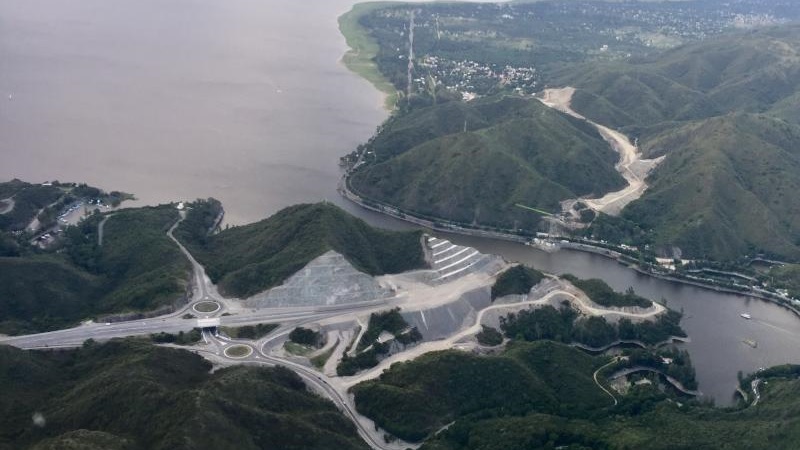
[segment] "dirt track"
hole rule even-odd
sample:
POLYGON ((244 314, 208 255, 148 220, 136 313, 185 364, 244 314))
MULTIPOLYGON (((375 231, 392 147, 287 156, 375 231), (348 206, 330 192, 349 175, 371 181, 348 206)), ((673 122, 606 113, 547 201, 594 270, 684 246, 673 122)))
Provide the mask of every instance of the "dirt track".
POLYGON ((637 147, 632 144, 628 137, 617 131, 596 123, 588 119, 571 109, 571 100, 576 88, 567 87, 555 89, 546 89, 539 100, 547 106, 569 115, 586 121, 596 127, 599 133, 620 156, 616 169, 627 182, 628 186, 618 191, 611 192, 600 198, 594 199, 586 198, 580 199, 592 209, 611 215, 617 215, 629 203, 639 198, 647 188, 645 178, 654 167, 663 160, 663 156, 659 158, 650 160, 642 159, 637 147))

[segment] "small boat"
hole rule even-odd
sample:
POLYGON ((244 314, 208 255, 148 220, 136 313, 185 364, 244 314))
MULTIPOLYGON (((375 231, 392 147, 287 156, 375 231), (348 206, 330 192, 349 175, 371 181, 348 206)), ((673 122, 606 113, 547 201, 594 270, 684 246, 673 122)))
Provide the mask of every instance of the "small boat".
POLYGON ((745 319, 749 320, 753 317, 750 314, 746 313, 741 313, 740 316, 745 319))
POLYGON ((750 339, 744 339, 742 342, 753 348, 757 348, 757 341, 750 339))

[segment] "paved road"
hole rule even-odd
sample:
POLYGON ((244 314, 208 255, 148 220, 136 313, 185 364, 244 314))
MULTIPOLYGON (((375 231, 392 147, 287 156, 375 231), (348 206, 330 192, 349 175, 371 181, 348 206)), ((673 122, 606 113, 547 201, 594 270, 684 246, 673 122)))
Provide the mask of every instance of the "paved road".
MULTIPOLYGON (((110 215, 106 215, 98 225, 98 246, 102 246, 103 244, 104 232, 105 225, 108 220, 115 215, 113 214, 108 214, 110 215)), ((177 226, 177 223, 174 225, 177 226)))
MULTIPOLYGON (((181 315, 187 313, 190 306, 170 315, 154 318, 112 323, 93 323, 69 329, 21 336, 0 337, 0 344, 8 344, 24 349, 33 349, 71 347, 81 346, 86 339, 103 340, 126 337, 147 335, 160 332, 174 333, 190 331, 198 325, 196 319, 183 319, 181 315)), ((261 323, 284 323, 293 328, 298 322, 313 322, 338 316, 365 312, 375 308, 377 303, 371 302, 367 304, 356 304, 325 307, 286 308, 261 310, 220 317, 220 326, 236 326, 253 325, 261 323)))
POLYGON ((614 364, 618 362, 619 358, 615 357, 608 363, 602 366, 596 370, 593 374, 593 379, 597 386, 611 397, 614 403, 614 406, 618 405, 618 401, 614 395, 599 382, 598 377, 599 372, 605 368, 614 364))
MULTIPOLYGON (((327 321, 333 323, 355 322, 357 316, 388 307, 409 299, 399 297, 344 305, 243 309, 238 305, 231 304, 219 294, 202 267, 182 244, 174 238, 173 232, 186 215, 182 212, 181 217, 167 233, 192 264, 193 302, 170 314, 154 318, 114 323, 92 323, 69 329, 23 336, 0 337, 0 344, 7 344, 26 349, 77 347, 89 338, 100 341, 121 337, 146 335, 161 332, 174 333, 191 330, 197 326, 197 318, 218 318, 221 326, 239 326, 263 323, 279 323, 280 327, 259 341, 232 340, 217 336, 205 330, 202 335, 205 345, 188 348, 222 364, 256 364, 281 365, 294 371, 306 381, 310 387, 331 399, 343 413, 352 419, 362 437, 373 449, 388 450, 402 450, 416 445, 400 441, 385 444, 381 430, 376 430, 373 423, 356 412, 353 399, 347 390, 351 385, 368 377, 374 377, 395 360, 412 358, 428 351, 456 346, 459 339, 479 331, 482 318, 486 311, 529 304, 541 304, 558 295, 569 298, 585 312, 602 315, 611 312, 591 304, 580 291, 555 287, 547 290, 541 298, 512 305, 497 304, 481 310, 472 326, 443 341, 427 342, 385 360, 375 368, 348 379, 327 376, 308 366, 287 358, 282 358, 269 354, 272 348, 283 343, 287 334, 295 327, 306 323, 327 321), (240 358, 232 358, 225 355, 224 348, 237 343, 253 347, 253 354, 240 358), (211 313, 199 313, 192 308, 197 302, 218 302, 222 307, 211 313), (222 315, 227 310, 235 311, 235 315, 222 315), (193 316, 188 319, 182 318, 189 313, 193 316)), ((639 313, 612 312, 615 314, 645 317, 660 313, 664 308, 656 304, 652 309, 639 313)), ((441 284, 431 289, 445 289, 441 284)), ((455 285, 451 284, 446 289, 453 290, 455 285)), ((429 306, 428 295, 425 302, 429 306)))
POLYGON ((419 445, 398 440, 391 443, 386 443, 383 438, 383 431, 376 429, 374 423, 357 412, 352 398, 345 387, 337 383, 335 379, 326 376, 313 368, 287 359, 272 356, 266 351, 274 342, 283 343, 282 338, 294 328, 282 326, 271 333, 263 341, 258 350, 244 358, 231 358, 226 356, 224 352, 225 347, 232 345, 240 344, 255 346, 252 341, 232 339, 227 339, 204 332, 204 339, 208 344, 210 350, 202 349, 195 349, 198 353, 205 354, 207 358, 224 365, 239 364, 275 366, 285 367, 295 372, 305 381, 309 388, 330 399, 339 410, 353 422, 360 436, 373 450, 400 450, 419 447, 419 445))

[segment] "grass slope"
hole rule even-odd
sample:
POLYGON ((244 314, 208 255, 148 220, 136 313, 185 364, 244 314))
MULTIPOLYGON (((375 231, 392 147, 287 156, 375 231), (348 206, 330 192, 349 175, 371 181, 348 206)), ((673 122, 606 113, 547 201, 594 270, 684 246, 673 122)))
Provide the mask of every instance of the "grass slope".
POLYGON ((363 221, 351 216, 339 208, 328 203, 293 205, 284 209, 269 218, 253 224, 231 228, 209 237, 198 237, 197 233, 182 231, 182 239, 206 269, 211 278, 226 295, 245 297, 262 291, 279 284, 317 257, 331 249, 345 256, 357 269, 373 275, 400 272, 424 266, 424 259, 420 242, 420 232, 395 232, 372 228, 363 221))
POLYGON ((536 100, 499 96, 468 103, 452 102, 418 110, 389 121, 366 148, 375 154, 374 161, 357 170, 350 178, 350 186, 364 197, 397 206, 402 210, 464 223, 506 227, 530 227, 538 224, 538 216, 515 206, 519 203, 551 211, 559 210, 559 200, 585 195, 600 195, 623 186, 624 182, 614 168, 617 156, 594 130, 586 124, 545 107, 536 100))
POLYGON ((98 448, 163 449, 365 449, 352 424, 329 402, 308 392, 299 377, 285 369, 242 367, 229 368, 210 373, 210 365, 200 357, 189 352, 153 346, 139 341, 112 341, 102 345, 93 345, 69 353, 43 353, 27 352, 4 346, 0 347, 0 407, 4 413, 0 421, 0 449, 98 448), (34 412, 40 412, 46 421, 46 427, 36 427, 30 419, 34 412))

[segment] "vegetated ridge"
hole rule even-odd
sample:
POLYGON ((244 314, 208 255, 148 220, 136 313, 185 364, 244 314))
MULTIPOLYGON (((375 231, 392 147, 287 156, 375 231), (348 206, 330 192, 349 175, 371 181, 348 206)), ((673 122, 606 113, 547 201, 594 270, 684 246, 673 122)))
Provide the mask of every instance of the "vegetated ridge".
POLYGON ((499 95, 470 102, 453 101, 419 109, 391 118, 368 144, 361 148, 362 162, 348 178, 349 186, 364 199, 389 204, 404 212, 468 224, 530 230, 539 223, 540 215, 515 205, 519 204, 554 212, 560 211, 559 201, 586 195, 598 196, 622 187, 626 184, 614 167, 618 156, 589 124, 545 107, 535 100, 505 95, 499 95))
POLYGON ((113 449, 289 449, 367 449, 352 423, 329 402, 309 392, 300 378, 289 370, 280 368, 232 367, 210 373, 211 365, 199 356, 185 351, 160 347, 136 340, 114 340, 101 345, 88 343, 82 349, 66 352, 31 352, 0 345, 0 449, 16 450, 27 449, 76 448, 88 450, 113 449), (38 417, 38 426, 32 419, 38 417))
POLYGON ((225 295, 246 297, 280 284, 315 258, 331 250, 340 253, 357 269, 372 275, 400 272, 423 267, 425 263, 421 245, 421 231, 395 232, 374 228, 331 204, 325 203, 296 205, 285 208, 269 218, 249 225, 232 227, 217 234, 209 235, 203 219, 215 215, 214 208, 208 208, 208 201, 200 201, 191 205, 186 222, 181 224, 175 233, 205 267, 208 274, 225 295))
POLYGON ((499 297, 515 294, 526 294, 546 276, 534 268, 523 265, 516 265, 501 273, 497 278, 491 289, 491 296, 493 300, 499 297))
POLYGON ((189 263, 175 244, 167 237, 166 232, 178 219, 177 211, 170 205, 120 210, 105 222, 103 246, 98 244, 98 227, 104 216, 96 215, 83 220, 79 225, 67 227, 55 247, 44 250, 29 246, 22 247, 18 256, 0 257, 0 332, 12 334, 50 330, 75 324, 79 321, 105 314, 150 311, 161 308, 169 308, 185 296, 189 275, 189 263))
POLYGON ((574 348, 548 341, 514 342, 498 356, 478 356, 452 350, 428 354, 410 362, 395 364, 378 379, 362 383, 353 388, 357 409, 389 431, 408 440, 424 440, 421 450, 510 450, 534 448, 621 449, 647 448, 658 449, 692 448, 791 449, 800 435, 797 401, 800 391, 800 379, 771 378, 765 397, 757 408, 716 409, 704 403, 685 399, 676 400, 652 384, 633 384, 625 395, 615 394, 619 404, 614 404, 593 380, 593 374, 610 360, 605 356, 589 356, 574 348))
POLYGON ((596 121, 618 127, 639 140, 640 148, 649 157, 668 155, 648 179, 649 189, 623 211, 622 217, 649 231, 652 241, 663 255, 696 259, 732 260, 743 255, 761 253, 774 257, 795 260, 800 258, 800 203, 793 193, 800 184, 800 106, 800 25, 786 25, 731 34, 675 49, 651 58, 616 64, 594 64, 564 75, 560 82, 578 87, 572 105, 577 111, 596 121))

